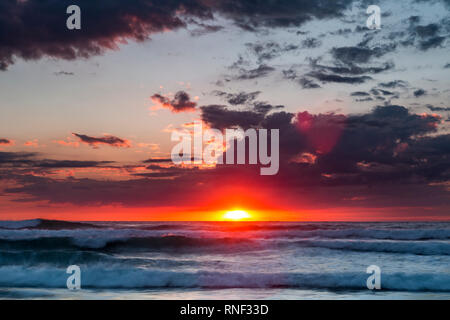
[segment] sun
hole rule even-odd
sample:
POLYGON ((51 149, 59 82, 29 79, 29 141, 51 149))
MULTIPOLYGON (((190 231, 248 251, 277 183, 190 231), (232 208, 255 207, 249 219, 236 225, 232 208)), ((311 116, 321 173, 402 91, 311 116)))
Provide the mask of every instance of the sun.
POLYGON ((247 212, 243 210, 230 210, 232 211, 228 211, 224 214, 223 218, 229 220, 240 220, 250 218, 250 214, 247 212))

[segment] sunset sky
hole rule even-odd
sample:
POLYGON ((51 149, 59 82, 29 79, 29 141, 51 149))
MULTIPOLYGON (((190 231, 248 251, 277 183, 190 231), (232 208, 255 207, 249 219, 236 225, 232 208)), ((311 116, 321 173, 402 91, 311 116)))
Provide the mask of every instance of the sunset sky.
POLYGON ((42 218, 73 220, 217 220, 231 210, 243 210, 256 220, 450 220, 450 2, 443 0, 428 1, 274 0, 159 0, 1 0, 0 8, 0 220, 42 218), (280 170, 275 176, 261 176, 256 165, 178 166, 171 163, 171 132, 188 127, 194 121, 202 121, 205 126, 222 130, 233 127, 280 129, 280 170), (368 30, 366 9, 371 3, 381 7, 381 30, 368 30), (66 8, 75 3, 81 8, 81 30, 68 30, 66 8))

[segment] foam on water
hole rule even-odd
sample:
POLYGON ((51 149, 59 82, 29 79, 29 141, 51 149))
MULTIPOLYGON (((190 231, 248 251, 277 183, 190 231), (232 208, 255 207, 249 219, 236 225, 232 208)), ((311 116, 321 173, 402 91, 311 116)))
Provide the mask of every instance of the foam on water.
POLYGON ((149 288, 163 291, 174 288, 182 288, 186 290, 245 288, 255 290, 267 290, 271 288, 282 288, 291 290, 355 290, 360 293, 366 290, 367 275, 365 269, 370 264, 378 264, 382 269, 382 290, 387 291, 426 292, 450 292, 450 223, 288 223, 274 222, 242 223, 136 222, 116 223, 112 222, 84 223, 37 219, 24 221, 0 221, 0 287, 11 289, 18 288, 48 288, 58 290, 65 287, 67 278, 65 268, 72 264, 80 265, 82 272, 82 284, 83 288, 115 290, 120 289, 132 290, 149 288))

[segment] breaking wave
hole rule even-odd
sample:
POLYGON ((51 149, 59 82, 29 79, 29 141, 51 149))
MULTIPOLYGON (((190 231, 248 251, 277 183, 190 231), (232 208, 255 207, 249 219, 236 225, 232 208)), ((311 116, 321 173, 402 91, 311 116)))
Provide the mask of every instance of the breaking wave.
MULTIPOLYGON (((178 272, 123 268, 107 269, 102 264, 82 270, 82 288, 132 288, 136 289, 155 288, 282 288, 352 290, 367 290, 366 284, 367 274, 346 272, 342 273, 232 273, 210 272, 178 272)), ((0 267, 0 287, 28 287, 51 288, 65 288, 67 277, 65 269, 51 268, 44 269, 40 268, 26 268, 15 266, 0 267)), ((421 291, 450 292, 450 275, 426 273, 422 274, 414 274, 394 273, 392 274, 384 274, 382 280, 382 289, 398 291, 421 291)))

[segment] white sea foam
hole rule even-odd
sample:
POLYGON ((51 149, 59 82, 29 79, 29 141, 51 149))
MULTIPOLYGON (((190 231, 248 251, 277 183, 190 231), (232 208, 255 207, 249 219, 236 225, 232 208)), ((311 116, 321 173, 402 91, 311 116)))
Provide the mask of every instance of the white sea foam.
MULTIPOLYGON (((342 272, 338 273, 234 273, 212 272, 176 272, 139 269, 109 268, 104 265, 97 265, 83 270, 82 277, 82 287, 87 288, 305 288, 367 290, 366 283, 367 276, 363 273, 342 272)), ((65 269, 49 268, 25 268, 18 266, 0 267, 0 287, 29 287, 52 288, 64 288, 66 284, 66 276, 65 269)), ((395 273, 393 274, 384 274, 382 280, 382 289, 390 290, 450 292, 450 274, 413 274, 395 273)))

